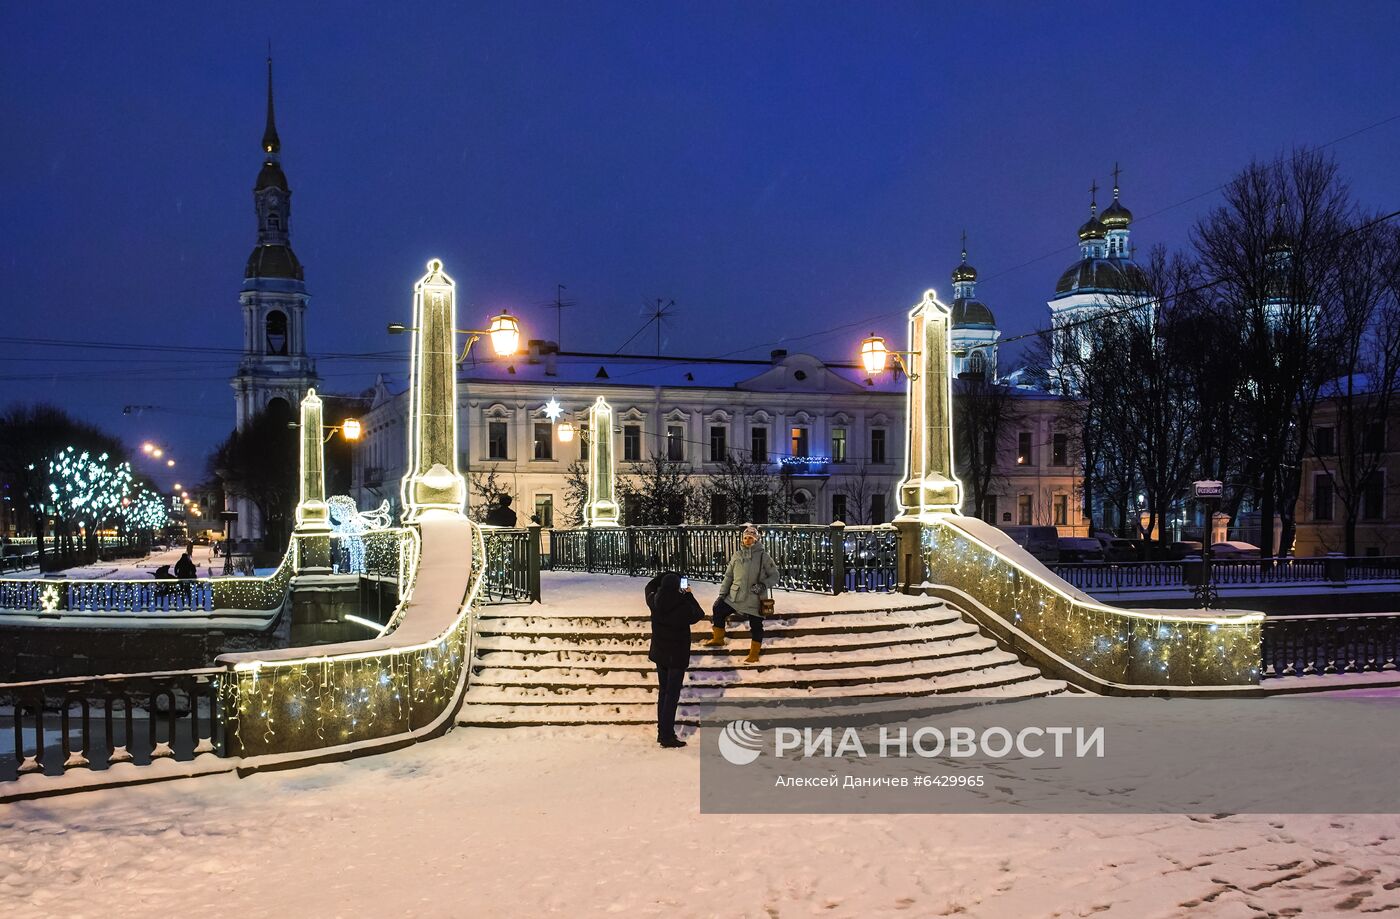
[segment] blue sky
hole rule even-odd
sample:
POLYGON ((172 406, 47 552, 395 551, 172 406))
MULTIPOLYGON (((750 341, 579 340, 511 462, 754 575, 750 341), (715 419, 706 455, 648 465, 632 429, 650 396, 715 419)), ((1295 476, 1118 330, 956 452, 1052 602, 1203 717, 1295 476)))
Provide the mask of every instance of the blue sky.
MULTIPOLYGON (((1056 277, 1075 257, 1075 229, 1086 216, 1088 184, 1120 162, 1137 247, 1186 245, 1190 224, 1219 200, 1213 191, 1252 158, 1334 140, 1398 115, 1400 3, 1124 5, 1118 12, 1070 4, 910 4, 888 3, 498 4, 242 4, 210 13, 194 5, 147 6, 138 14, 106 4, 10 4, 0 16, 0 167, 0 284, 6 335, 231 349, 240 345, 239 283, 254 236, 251 187, 259 166, 265 46, 272 37, 284 167, 294 190, 292 232, 313 299, 308 321, 312 351, 333 355, 401 349, 382 327, 408 315, 410 286, 430 256, 441 257, 459 282, 465 320, 506 306, 522 315, 532 335, 553 337, 555 283, 567 284, 564 347, 612 352, 641 325, 644 300, 676 299, 667 352, 756 357, 777 346, 847 359, 867 327, 898 334, 898 316, 929 285, 947 295, 963 227, 988 301, 1007 335, 1043 326, 1056 277)), ((80 351, 6 343, 2 401, 43 399, 63 404, 134 442, 156 436, 193 465, 232 424, 234 354, 80 351), (155 406, 124 417, 124 404, 155 406)), ((1399 118, 1332 146, 1358 198, 1377 208, 1393 209, 1399 118)), ((327 390, 356 391, 402 361, 321 360, 327 390)), ((654 335, 640 335, 632 348, 654 348, 654 335)))

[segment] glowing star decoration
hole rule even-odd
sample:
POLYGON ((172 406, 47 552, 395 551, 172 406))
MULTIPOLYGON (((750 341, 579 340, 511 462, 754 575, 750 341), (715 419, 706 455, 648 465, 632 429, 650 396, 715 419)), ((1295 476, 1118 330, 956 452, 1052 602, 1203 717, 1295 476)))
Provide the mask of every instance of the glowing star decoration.
POLYGON ((41 607, 44 612, 49 613, 58 611, 60 602, 60 595, 57 586, 53 584, 47 584, 41 593, 40 602, 41 607))
POLYGON ((545 405, 543 409, 545 416, 552 422, 557 422, 564 411, 562 407, 556 398, 551 397, 545 405))
POLYGON ((615 498, 615 458, 612 409, 600 395, 589 411, 589 430, 594 433, 589 456, 588 483, 588 502, 585 508, 585 525, 591 527, 613 527, 619 525, 619 508, 615 498))
POLYGON ((457 465, 457 388, 454 331, 456 325, 455 282, 443 272, 441 260, 434 259, 427 264, 427 273, 415 284, 409 419, 409 453, 407 471, 401 486, 402 505, 406 510, 405 522, 415 522, 425 510, 439 509, 461 514, 466 501, 466 485, 457 465))
POLYGON ((954 475, 951 398, 950 308, 937 301, 934 290, 929 290, 909 314, 909 338, 910 362, 907 386, 907 436, 905 477, 898 488, 903 519, 922 519, 938 513, 955 513, 962 504, 962 485, 954 475))

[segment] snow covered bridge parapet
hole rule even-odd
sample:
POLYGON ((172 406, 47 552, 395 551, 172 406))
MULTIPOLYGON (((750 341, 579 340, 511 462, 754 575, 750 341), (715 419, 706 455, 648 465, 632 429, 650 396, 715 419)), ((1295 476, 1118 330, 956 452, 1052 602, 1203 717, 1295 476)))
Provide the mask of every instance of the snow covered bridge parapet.
POLYGON ((410 552, 412 562, 405 572, 399 608, 380 636, 364 641, 223 656, 218 661, 232 671, 222 682, 221 706, 227 720, 229 755, 242 756, 241 769, 255 769, 311 760, 336 758, 411 743, 446 731, 459 705, 469 672, 474 610, 480 601, 485 553, 480 529, 458 514, 428 509, 419 519, 421 538, 410 552))
POLYGON ((999 529, 974 518, 939 514, 920 522, 921 553, 931 593, 947 591, 956 596, 979 622, 1052 674, 1094 691, 1109 693, 1144 693, 1214 691, 1251 688, 1259 683, 1263 614, 1255 612, 1126 610, 1102 604, 1055 575, 999 529))

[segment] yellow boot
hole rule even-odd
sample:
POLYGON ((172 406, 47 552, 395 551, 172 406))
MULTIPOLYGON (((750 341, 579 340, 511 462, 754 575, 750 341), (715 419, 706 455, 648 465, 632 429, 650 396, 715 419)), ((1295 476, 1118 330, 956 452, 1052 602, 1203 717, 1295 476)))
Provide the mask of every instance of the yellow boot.
POLYGON ((755 663, 759 662, 760 658, 761 643, 757 641, 751 641, 749 653, 745 660, 746 663, 755 663))
POLYGON ((702 642, 701 647, 722 647, 725 643, 725 631, 724 627, 718 626, 712 626, 712 638, 708 641, 702 642))

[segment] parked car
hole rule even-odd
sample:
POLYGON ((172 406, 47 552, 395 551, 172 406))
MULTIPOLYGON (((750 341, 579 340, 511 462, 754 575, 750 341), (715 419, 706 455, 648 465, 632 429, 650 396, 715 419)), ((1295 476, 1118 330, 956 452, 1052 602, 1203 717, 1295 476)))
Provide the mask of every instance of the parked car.
POLYGON ((1015 526, 1005 528, 1005 532, 1035 558, 1045 564, 1056 564, 1059 560, 1059 539, 1057 527, 1051 526, 1015 526))
POLYGON ((1144 556, 1143 544, 1137 540, 1122 538, 1110 539, 1104 549, 1105 560, 1112 563, 1135 562, 1143 560, 1144 556))
POLYGON ((1171 543, 1168 547, 1168 555, 1171 560, 1181 560, 1189 556, 1201 556, 1203 549, 1202 543, 1198 541, 1186 540, 1171 543))
POLYGON ((1224 541, 1212 545, 1211 550, 1214 559, 1237 559, 1260 558, 1260 552, 1258 547, 1242 541, 1224 541))
POLYGON ((1099 540, 1091 538, 1079 537, 1059 537, 1058 542, 1059 563, 1081 563, 1094 562, 1101 563, 1105 561, 1104 549, 1099 540))

